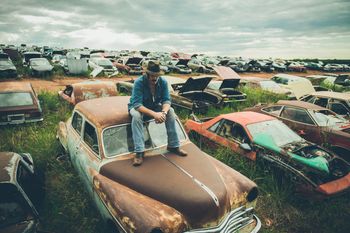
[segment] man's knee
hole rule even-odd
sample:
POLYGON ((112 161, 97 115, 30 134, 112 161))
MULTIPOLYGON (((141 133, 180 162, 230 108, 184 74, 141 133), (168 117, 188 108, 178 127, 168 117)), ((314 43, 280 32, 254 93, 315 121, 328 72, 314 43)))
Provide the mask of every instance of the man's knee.
POLYGON ((133 109, 130 110, 130 114, 133 120, 139 121, 143 121, 143 117, 141 113, 133 108, 133 109))
POLYGON ((167 119, 176 119, 176 114, 173 108, 170 108, 168 111, 167 115, 167 119))

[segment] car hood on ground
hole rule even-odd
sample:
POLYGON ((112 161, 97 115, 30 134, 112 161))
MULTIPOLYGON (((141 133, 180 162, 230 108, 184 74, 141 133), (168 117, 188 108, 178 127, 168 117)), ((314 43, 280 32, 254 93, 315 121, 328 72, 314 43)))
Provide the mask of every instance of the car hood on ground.
MULTIPOLYGON (((204 223, 214 222, 220 219, 226 213, 230 210, 230 199, 227 188, 216 168, 210 158, 204 155, 201 150, 191 143, 182 147, 189 153, 187 157, 182 157, 169 153, 146 156, 143 165, 137 168, 133 167, 131 159, 113 161, 104 165, 100 169, 100 174, 139 193, 149 197, 175 209, 182 214, 193 228, 202 227, 204 223)), ((249 189, 253 187, 251 182, 248 178, 243 179, 241 174, 235 181, 235 186, 239 193, 249 192, 249 189)))
POLYGON ((185 83, 180 90, 179 93, 183 93, 193 91, 203 91, 208 85, 212 78, 210 77, 199 78, 193 79, 191 76, 185 83))

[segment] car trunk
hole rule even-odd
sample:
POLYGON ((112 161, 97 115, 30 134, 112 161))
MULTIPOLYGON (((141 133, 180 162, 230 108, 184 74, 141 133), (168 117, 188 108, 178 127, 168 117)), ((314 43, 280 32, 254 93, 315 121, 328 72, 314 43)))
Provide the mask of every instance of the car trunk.
POLYGON ((200 150, 192 144, 188 144, 183 148, 190 154, 186 157, 180 157, 171 153, 162 154, 151 156, 146 156, 144 163, 139 168, 135 169, 131 164, 130 159, 110 162, 101 167, 100 174, 106 177, 130 188, 133 190, 167 205, 181 212, 192 227, 202 227, 202 224, 214 221, 221 218, 229 209, 227 190, 219 174, 208 158, 206 158, 200 150))
POLYGON ((32 105, 30 106, 25 106, 4 108, 0 108, 0 124, 16 124, 23 123, 26 121, 28 121, 42 118, 42 114, 39 110, 36 105, 32 105))

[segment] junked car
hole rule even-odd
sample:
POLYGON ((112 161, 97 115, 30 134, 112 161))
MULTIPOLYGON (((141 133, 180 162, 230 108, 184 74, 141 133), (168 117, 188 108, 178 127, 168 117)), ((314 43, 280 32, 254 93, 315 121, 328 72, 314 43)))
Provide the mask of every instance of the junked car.
POLYGON ((172 72, 183 74, 188 74, 192 73, 192 71, 187 65, 189 61, 188 59, 180 59, 171 67, 169 68, 173 71, 172 72))
POLYGON ((117 68, 113 66, 113 64, 109 59, 102 57, 90 57, 89 62, 88 61, 90 69, 97 69, 101 68, 103 73, 107 75, 116 74, 118 73, 118 69, 117 68))
POLYGON ((113 59, 111 60, 114 66, 120 71, 122 71, 131 75, 139 75, 143 73, 142 67, 140 64, 143 58, 139 57, 128 57, 130 58, 122 59, 118 59, 117 61, 113 59))
POLYGON ((118 94, 115 83, 110 81, 92 80, 88 80, 90 81, 86 81, 68 85, 66 87, 64 90, 58 92, 58 95, 63 99, 70 103, 70 104, 75 105, 80 102, 85 100, 103 97, 113 96, 117 96, 118 94))
POLYGON ((23 54, 23 64, 24 66, 28 66, 30 61, 30 59, 37 58, 41 58, 42 56, 43 55, 39 52, 33 51, 29 51, 24 53, 23 54))
POLYGON ((43 116, 41 106, 36 94, 31 84, 23 82, 2 82, 0 86, 0 125, 14 124, 18 124, 34 122, 43 121, 43 116))
POLYGON ((324 145, 349 162, 350 162, 350 122, 347 120, 339 116, 335 113, 326 108, 313 104, 301 101, 278 101, 278 103, 266 105, 259 105, 251 108, 247 108, 246 110, 258 112, 270 115, 276 117, 281 120, 293 130, 305 139, 319 145, 324 145))
POLYGON ((282 122, 275 118, 264 114, 246 111, 220 115, 204 122, 192 120, 188 120, 185 126, 188 133, 193 134, 209 143, 213 145, 221 145, 229 148, 236 153, 254 161, 262 161, 267 164, 274 166, 283 171, 285 175, 295 182, 297 191, 299 191, 305 195, 313 195, 321 197, 326 197, 345 192, 350 190, 350 164, 330 151, 318 146, 303 139, 282 122))
MULTIPOLYGON (((178 107, 184 109, 186 109, 198 113, 204 113, 208 111, 209 107, 213 106, 216 107, 220 107, 224 105, 224 100, 221 94, 217 93, 213 93, 206 90, 206 88, 213 77, 200 77, 185 79, 172 76, 163 76, 167 81, 170 94, 172 101, 172 106, 178 107)), ((131 94, 132 89, 134 80, 127 81, 120 81, 116 83, 118 91, 127 94, 131 94)))
POLYGON ((38 204, 35 197, 38 191, 38 182, 34 170, 33 160, 30 154, 26 153, 0 152, 0 228, 0 232, 7 233, 25 233, 29 232, 34 233, 39 233, 39 215, 34 205, 38 204))
POLYGON ((257 232, 261 225, 260 221, 253 213, 256 198, 258 194, 256 185, 246 177, 203 152, 189 141, 179 120, 176 121, 176 127, 180 140, 182 148, 188 152, 188 157, 181 157, 166 151, 167 140, 165 124, 157 124, 152 120, 144 123, 144 133, 146 149, 144 163, 139 167, 132 166, 133 152, 133 144, 130 120, 127 108, 129 97, 125 96, 118 96, 87 100, 76 105, 71 118, 66 122, 59 122, 58 139, 67 151, 74 166, 102 216, 111 227, 123 232, 150 233, 175 232, 222 232, 226 233, 238 231, 251 232, 257 232))
POLYGON ((284 74, 276 74, 270 79, 278 84, 282 87, 285 88, 290 89, 296 98, 297 99, 299 99, 304 96, 311 93, 315 92, 315 90, 312 84, 308 79, 301 77, 292 75, 284 74))
POLYGON ((3 53, 0 53, 0 77, 11 78, 13 78, 17 77, 17 70, 16 68, 7 54, 3 53))
POLYGON ((350 94, 348 93, 343 93, 324 91, 320 91, 322 92, 315 92, 304 97, 300 99, 302 101, 312 103, 329 109, 341 116, 346 118, 350 118, 350 94))
POLYGON ((32 76, 43 75, 48 75, 52 74, 53 67, 46 58, 31 58, 29 62, 29 68, 32 76))

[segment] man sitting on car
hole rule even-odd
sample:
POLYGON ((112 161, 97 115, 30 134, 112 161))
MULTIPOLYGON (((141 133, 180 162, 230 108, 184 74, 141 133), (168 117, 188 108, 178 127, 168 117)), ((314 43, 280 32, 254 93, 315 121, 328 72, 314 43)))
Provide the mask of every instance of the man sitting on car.
POLYGON ((142 164, 143 160, 145 147, 144 138, 143 123, 144 117, 153 118, 157 124, 164 123, 164 121, 167 130, 168 142, 168 149, 169 151, 181 156, 186 156, 187 154, 184 150, 180 149, 180 142, 176 130, 176 116, 174 110, 170 106, 170 96, 167 82, 161 75, 159 62, 149 61, 145 74, 137 79, 134 83, 131 97, 128 106, 129 112, 132 118, 131 126, 132 130, 134 145, 134 150, 136 153, 133 163, 134 166, 138 166, 142 164))

